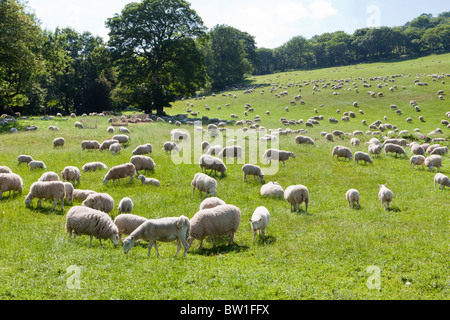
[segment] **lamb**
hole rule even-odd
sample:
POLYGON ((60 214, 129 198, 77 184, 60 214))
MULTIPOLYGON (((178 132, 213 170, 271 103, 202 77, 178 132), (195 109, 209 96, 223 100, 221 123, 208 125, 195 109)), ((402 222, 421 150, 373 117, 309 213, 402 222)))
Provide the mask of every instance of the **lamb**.
POLYGON ((398 154, 403 155, 404 155, 406 159, 406 153, 404 149, 404 148, 399 145, 394 144, 390 143, 388 143, 384 145, 384 150, 387 156, 389 152, 390 153, 395 153, 397 157, 398 154))
POLYGON ((149 143, 146 144, 137 146, 133 151, 132 153, 133 157, 135 155, 142 155, 147 154, 151 155, 152 151, 152 145, 149 143))
POLYGON ((53 141, 53 147, 55 148, 59 147, 63 147, 65 143, 65 139, 61 137, 57 138, 56 137, 53 141))
POLYGON ((109 151, 110 151, 112 155, 119 154, 122 148, 120 143, 114 143, 109 146, 109 151))
POLYGON ((92 238, 95 237, 99 239, 101 247, 102 245, 102 240, 110 239, 112 243, 116 246, 119 244, 119 240, 118 229, 108 214, 98 210, 83 206, 73 206, 68 212, 66 216, 66 221, 65 228, 70 237, 74 234, 74 236, 81 235, 90 235, 90 246, 92 246, 92 238))
POLYGON ((23 187, 23 183, 22 179, 19 175, 12 173, 0 173, 0 199, 2 199, 3 193, 9 191, 9 196, 11 195, 11 191, 13 191, 13 195, 15 195, 16 190, 17 191, 21 194, 23 187))
POLYGON ((437 168, 437 172, 440 172, 440 168, 442 165, 442 157, 439 155, 431 155, 425 159, 425 166, 427 166, 431 172, 432 171, 433 171, 435 166, 437 168))
POLYGON ((232 146, 228 146, 222 149, 218 155, 219 158, 237 158, 241 159, 242 158, 243 150, 241 146, 234 145, 232 146))
POLYGON ((298 135, 300 136, 296 136, 295 139, 296 144, 306 144, 315 145, 314 140, 311 138, 306 136, 298 135))
POLYGON ((108 169, 108 168, 104 163, 100 162, 91 162, 84 164, 82 167, 82 171, 86 172, 95 171, 98 169, 108 169))
POLYGON ((422 155, 415 155, 410 158, 410 167, 412 166, 413 170, 416 165, 422 165, 422 168, 424 168, 425 159, 427 159, 422 155))
POLYGON ((190 222, 188 218, 183 215, 179 217, 170 217, 158 219, 149 219, 136 228, 124 241, 123 246, 123 252, 125 253, 129 252, 134 245, 135 241, 141 239, 149 242, 148 255, 149 257, 151 249, 154 245, 159 258, 159 253, 157 243, 156 241, 166 242, 170 242, 176 239, 177 241, 177 250, 175 256, 177 256, 181 248, 182 243, 184 250, 183 258, 184 258, 189 247, 187 240, 190 230, 190 222))
POLYGON ((137 179, 141 181, 143 185, 152 185, 158 187, 160 186, 160 181, 154 178, 147 178, 143 175, 142 174, 138 176, 137 179))
POLYGON ((436 147, 438 148, 434 148, 431 152, 430 155, 438 155, 445 156, 448 152, 448 147, 436 147))
POLYGON ((245 164, 241 169, 244 174, 244 181, 246 181, 247 174, 248 175, 253 175, 255 179, 257 177, 259 181, 263 180, 264 178, 264 173, 260 167, 256 165, 250 164, 245 164))
POLYGON ((61 211, 64 207, 64 198, 65 190, 64 183, 60 181, 39 181, 33 183, 30 188, 29 194, 25 198, 25 203, 27 207, 30 207, 33 199, 38 198, 39 207, 42 207, 41 203, 41 199, 54 200, 54 205, 53 210, 56 210, 57 201, 61 200, 61 211))
POLYGON ((200 196, 203 197, 202 191, 203 192, 205 192, 207 197, 208 197, 208 193, 210 196, 215 196, 217 187, 217 181, 213 178, 209 177, 208 175, 201 173, 196 173, 191 183, 192 188, 193 186, 193 194, 195 194, 195 189, 196 189, 200 192, 200 196))
POLYGON ((219 158, 209 155, 205 154, 200 157, 199 161, 199 165, 203 172, 209 169, 210 171, 211 169, 210 174, 214 171, 214 173, 220 172, 222 176, 225 172, 226 172, 227 168, 223 161, 219 158))
POLYGON ((83 142, 82 140, 81 146, 83 151, 86 150, 96 150, 100 149, 100 145, 98 141, 93 140, 93 141, 88 140, 84 140, 83 142))
POLYGON ((278 182, 269 182, 261 187, 260 192, 262 196, 269 197, 276 197, 280 199, 282 199, 284 196, 284 191, 281 186, 278 182))
POLYGON ((338 145, 334 147, 332 153, 332 157, 336 156, 338 160, 341 156, 342 157, 347 159, 348 158, 350 162, 353 158, 353 155, 350 149, 346 147, 339 145, 338 145))
POLYGON ((112 211, 114 207, 114 200, 109 194, 105 193, 93 193, 95 194, 90 194, 82 203, 82 205, 88 207, 108 213, 112 211))
POLYGON ((40 161, 32 160, 34 161, 29 162, 28 165, 30 169, 31 173, 34 169, 40 168, 41 169, 46 169, 46 164, 45 166, 44 162, 40 161))
POLYGON ((27 155, 19 155, 17 159, 18 161, 18 163, 19 167, 21 163, 27 163, 27 165, 34 160, 31 156, 27 155))
POLYGON ((385 211, 387 211, 389 208, 389 204, 392 202, 393 198, 393 192, 386 187, 386 185, 382 185, 378 184, 379 188, 380 188, 378 196, 381 201, 383 206, 385 207, 385 211))
POLYGON ((80 183, 81 175, 80 171, 77 167, 71 166, 66 166, 61 173, 62 181, 68 181, 73 183, 73 184, 77 183, 79 184, 80 183))
POLYGON ((265 159, 267 164, 274 160, 283 162, 283 165, 285 165, 285 161, 287 161, 290 157, 294 158, 296 157, 294 153, 292 152, 282 150, 274 149, 267 149, 263 155, 263 159, 265 159))
POLYGON ((201 210, 213 208, 220 205, 225 205, 226 203, 222 200, 216 197, 212 197, 204 199, 200 205, 199 211, 200 210, 201 210))
POLYGON ((57 173, 56 173, 52 171, 48 171, 50 172, 46 172, 43 174, 41 176, 38 180, 39 181, 60 181, 60 179, 57 173))
POLYGON ((115 143, 119 143, 119 141, 114 139, 110 139, 112 140, 107 140, 103 141, 101 145, 100 146, 99 150, 101 151, 105 150, 109 150, 109 147, 113 144, 115 143))
POLYGON ((299 211, 299 205, 305 202, 305 213, 307 213, 309 201, 309 192, 306 186, 302 185, 292 185, 285 189, 284 196, 285 200, 289 202, 291 206, 291 212, 294 211, 296 212, 299 211))
POLYGON ((128 177, 130 177, 130 181, 131 183, 136 173, 136 169, 135 166, 131 163, 126 163, 121 165, 115 166, 110 169, 109 170, 105 176, 103 180, 104 185, 108 185, 106 184, 111 180, 116 181, 114 180, 119 180, 128 177))
POLYGON ((382 149, 382 145, 380 144, 371 144, 373 143, 369 144, 368 151, 369 153, 375 155, 377 158, 381 153, 382 149))
POLYGON ((201 242, 199 248, 201 248, 204 239, 209 236, 213 243, 213 248, 215 248, 215 237, 220 236, 225 236, 230 235, 228 246, 234 241, 234 235, 237 231, 241 221, 241 212, 239 208, 233 205, 226 204, 224 205, 220 205, 213 208, 201 210, 194 215, 190 221, 190 232, 187 241, 190 247, 196 238, 201 242))
POLYGON ((72 198, 75 200, 77 200, 84 201, 90 194, 94 194, 98 192, 90 190, 74 189, 72 194, 72 198))
POLYGON ((434 185, 436 188, 436 184, 439 184, 441 189, 444 190, 445 188, 445 186, 450 187, 450 180, 447 176, 443 175, 445 174, 437 173, 434 178, 434 185))
POLYGON ((131 212, 133 208, 133 204, 132 200, 128 197, 124 197, 124 199, 123 197, 119 203, 118 208, 118 210, 119 214, 124 213, 131 213, 131 212))
POLYGON ((355 152, 354 156, 354 160, 358 165, 359 163, 359 161, 364 161, 364 165, 365 164, 368 162, 372 164, 373 164, 373 161, 368 153, 366 153, 358 151, 359 152, 355 152))
POLYGON ((130 162, 131 163, 135 166, 136 172, 139 176, 139 170, 143 170, 146 171, 148 170, 153 171, 155 167, 155 163, 152 158, 151 158, 147 156, 136 155, 131 157, 130 162))
POLYGON ((67 202, 67 204, 73 204, 73 193, 74 189, 73 185, 69 182, 64 182, 64 188, 65 186, 64 193, 64 198, 67 202))
POLYGON ((352 208, 353 209, 355 201, 359 210, 360 206, 360 195, 358 190, 354 189, 351 189, 346 192, 346 200, 348 201, 350 208, 352 208))
POLYGON ((177 146, 178 145, 174 142, 168 141, 164 143, 162 150, 163 150, 167 153, 166 154, 173 152, 172 151, 180 152, 181 148, 177 146))
POLYGON ((143 223, 148 220, 147 219, 147 218, 140 216, 132 214, 127 213, 123 213, 119 215, 114 219, 114 224, 116 225, 118 229, 119 241, 122 241, 122 235, 125 234, 125 235, 129 235, 135 230, 143 223))
POLYGON ((132 138, 124 134, 118 134, 120 135, 116 135, 112 137, 112 140, 117 140, 119 143, 124 144, 128 143, 129 139, 130 141, 131 139, 132 138))
POLYGON ((248 220, 251 222, 251 228, 253 232, 253 240, 254 242, 257 232, 259 231, 260 236, 265 237, 265 230, 269 223, 270 219, 270 214, 267 208, 263 206, 259 206, 261 207, 256 208, 252 216, 253 217, 248 220))

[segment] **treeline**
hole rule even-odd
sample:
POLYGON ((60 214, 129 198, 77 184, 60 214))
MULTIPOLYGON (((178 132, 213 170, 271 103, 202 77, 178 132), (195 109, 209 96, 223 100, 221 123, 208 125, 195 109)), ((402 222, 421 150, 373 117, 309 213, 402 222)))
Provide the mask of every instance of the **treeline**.
POLYGON ((135 107, 146 112, 156 111, 160 114, 177 99, 203 92, 219 91, 243 82, 246 76, 253 74, 266 74, 293 69, 308 69, 337 66, 361 62, 376 61, 450 51, 450 12, 441 14, 437 17, 422 15, 402 27, 369 29, 359 29, 351 36, 343 32, 327 33, 308 40, 298 35, 276 49, 257 48, 254 36, 230 26, 218 25, 207 31, 201 19, 185 0, 144 0, 140 2, 127 4, 121 12, 105 22, 110 31, 108 42, 88 32, 79 33, 70 28, 58 28, 52 31, 41 29, 38 18, 19 0, 0 0, 0 114, 20 112, 26 114, 86 113, 135 107))

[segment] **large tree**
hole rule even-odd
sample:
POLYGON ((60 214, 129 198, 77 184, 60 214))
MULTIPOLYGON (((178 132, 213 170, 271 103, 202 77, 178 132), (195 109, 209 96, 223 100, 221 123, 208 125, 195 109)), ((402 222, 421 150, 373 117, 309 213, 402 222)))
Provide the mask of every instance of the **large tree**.
POLYGON ((194 94, 196 89, 205 83, 205 70, 203 61, 194 40, 205 35, 205 28, 201 19, 194 10, 190 8, 190 4, 183 0, 144 0, 140 3, 128 3, 121 13, 107 20, 106 25, 110 29, 108 45, 119 70, 119 77, 122 87, 128 87, 127 91, 131 93, 130 101, 145 111, 150 112, 155 109, 161 115, 164 107, 169 107, 171 102, 178 96, 194 94))

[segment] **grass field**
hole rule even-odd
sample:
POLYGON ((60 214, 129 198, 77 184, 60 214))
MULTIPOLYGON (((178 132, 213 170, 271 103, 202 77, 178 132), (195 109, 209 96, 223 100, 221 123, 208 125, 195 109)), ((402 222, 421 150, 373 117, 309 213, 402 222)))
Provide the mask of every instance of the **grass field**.
MULTIPOLYGON (((132 141, 119 155, 81 150, 81 142, 87 139, 101 142, 113 136, 106 132, 108 118, 98 118, 98 129, 74 129, 74 119, 42 121, 37 118, 14 123, 20 134, 8 134, 10 126, 1 128, 0 143, 0 165, 7 165, 24 180, 23 194, 0 199, 0 299, 269 299, 447 299, 450 293, 450 189, 442 190, 433 186, 434 173, 422 168, 412 170, 409 165, 410 150, 406 147, 407 159, 382 154, 371 166, 331 158, 333 145, 342 144, 356 151, 368 152, 365 143, 373 136, 364 135, 361 146, 351 146, 348 137, 333 143, 325 141, 320 132, 368 130, 361 122, 364 118, 368 124, 380 119, 412 134, 416 127, 425 135, 439 127, 445 133, 435 136, 448 138, 444 145, 449 146, 450 131, 440 123, 450 109, 447 96, 440 101, 436 93, 450 85, 432 79, 431 75, 450 73, 450 54, 402 62, 369 64, 311 71, 300 71, 249 78, 256 90, 248 95, 235 90, 200 100, 191 99, 174 103, 168 114, 186 113, 187 106, 205 116, 231 120, 232 113, 243 119, 261 118, 260 125, 268 129, 283 128, 280 117, 297 120, 323 114, 324 121, 307 131, 315 140, 315 146, 295 145, 294 134, 280 136, 280 148, 296 153, 274 176, 265 176, 265 182, 277 181, 285 188, 296 183, 309 187, 310 199, 308 213, 293 213, 285 200, 263 198, 259 191, 262 184, 251 178, 244 183, 240 164, 227 164, 228 169, 224 177, 218 177, 218 197, 241 208, 242 220, 233 245, 226 246, 228 238, 220 238, 214 250, 210 241, 204 242, 203 249, 198 249, 199 242, 195 241, 185 257, 174 257, 176 242, 159 244, 160 258, 154 250, 147 258, 147 248, 136 246, 126 255, 106 240, 102 248, 95 239, 91 248, 87 235, 70 240, 65 231, 65 215, 71 206, 52 211, 53 202, 43 202, 43 209, 36 209, 36 199, 31 208, 25 208, 24 199, 30 186, 44 171, 30 172, 26 165, 17 166, 17 155, 27 154, 46 163, 48 171, 61 172, 66 165, 80 167, 86 162, 101 161, 110 167, 128 162, 135 145, 152 143, 156 171, 145 174, 162 182, 160 188, 144 186, 138 181, 104 185, 102 181, 105 171, 82 173, 80 188, 110 193, 117 204, 111 216, 117 215, 117 205, 122 197, 129 196, 134 202, 133 213, 150 218, 184 215, 191 219, 202 200, 197 192, 193 196, 190 182, 199 169, 197 164, 175 164, 161 149, 164 142, 170 140, 170 131, 176 126, 166 123, 130 125, 132 141), (272 216, 264 238, 252 242, 253 235, 248 220, 257 206, 267 206, 272 216), (378 198, 378 184, 385 184, 394 192, 391 210, 385 212, 378 198), (350 210, 344 194, 351 188, 357 188, 361 195, 361 209, 350 210), (351 78, 341 90, 321 89, 322 83, 351 78), (356 118, 344 123, 337 111, 356 111, 356 118), (288 96, 276 98, 267 84, 278 83, 277 93, 287 90, 288 96), (65 137, 66 143, 62 149, 53 149, 52 142, 55 137, 65 137), (394 83, 369 78, 399 74, 394 83), (320 91, 312 94, 312 86, 304 83, 321 79, 320 91), (19 129, 31 124, 39 126, 38 132, 25 132, 19 129), (288 105, 298 93, 307 104, 288 105), (383 98, 370 98, 366 90, 385 93, 383 98), (408 103, 415 99, 422 110, 419 114, 408 103), (364 89, 359 78, 367 79, 373 88, 364 89), (395 103, 404 114, 398 115, 389 107, 395 103), (256 111, 244 116, 246 102, 256 111), (414 86, 416 77, 429 86, 414 86), (301 93, 298 86, 286 87, 290 82, 303 84, 301 93), (328 117, 337 117, 339 124, 329 124, 328 117), (59 132, 46 130, 49 125, 59 126, 59 132), (351 90, 353 81, 359 86, 359 93, 351 90), (265 84, 265 94, 260 94, 260 86, 265 84), (388 90, 393 85, 399 86, 393 93, 388 90), (74 288, 74 280, 79 280, 79 289, 74 288), (351 106, 355 100, 359 103, 358 109, 351 106), (407 117, 413 117, 412 124, 405 121, 407 117), (426 122, 417 120, 421 114, 426 122), (212 111, 204 110, 207 103, 212 111), (375 86, 383 83, 382 90, 375 86)), ((443 160, 442 174, 450 175, 450 161, 448 153, 443 160)), ((194 134, 194 126, 181 126, 189 131, 194 134)), ((295 125, 291 129, 305 129, 305 125, 295 125)), ((266 163, 257 163, 264 169, 266 163)))

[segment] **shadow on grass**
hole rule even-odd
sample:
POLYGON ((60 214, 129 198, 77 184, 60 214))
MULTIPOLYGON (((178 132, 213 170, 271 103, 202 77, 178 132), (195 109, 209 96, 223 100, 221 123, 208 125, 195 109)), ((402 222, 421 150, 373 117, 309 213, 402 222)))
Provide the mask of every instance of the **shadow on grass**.
POLYGON ((392 206, 388 208, 387 211, 390 212, 401 212, 401 209, 398 207, 392 206))
POLYGON ((214 248, 206 248, 205 249, 204 244, 202 248, 191 249, 189 252, 192 254, 208 256, 213 255, 231 253, 231 252, 236 253, 237 253, 248 250, 249 248, 248 246, 244 245, 239 245, 235 243, 230 244, 232 245, 227 245, 228 239, 226 241, 224 240, 220 241, 217 237, 216 239, 216 247, 214 248), (222 242, 223 241, 225 243, 221 244, 217 244, 218 242, 222 242))
POLYGON ((272 245, 276 243, 277 239, 276 237, 268 235, 267 235, 264 237, 259 236, 255 237, 255 239, 254 243, 258 244, 259 245, 272 245))
POLYGON ((45 207, 43 203, 43 205, 40 209, 39 205, 38 207, 28 207, 28 209, 34 212, 41 213, 47 215, 55 215, 53 214, 60 215, 64 215, 64 210, 61 210, 60 205, 57 205, 56 209, 54 211, 53 206, 49 207, 45 207))

